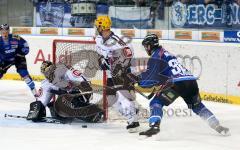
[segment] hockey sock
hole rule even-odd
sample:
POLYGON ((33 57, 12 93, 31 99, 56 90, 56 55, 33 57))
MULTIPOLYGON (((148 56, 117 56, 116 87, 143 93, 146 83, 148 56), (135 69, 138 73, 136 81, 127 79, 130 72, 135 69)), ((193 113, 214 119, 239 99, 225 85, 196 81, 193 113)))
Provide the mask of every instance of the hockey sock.
POLYGON ((151 115, 149 119, 149 120, 150 126, 151 124, 160 123, 163 115, 162 106, 159 102, 159 100, 157 100, 153 99, 150 104, 150 107, 151 115))
POLYGON ((25 82, 32 91, 35 90, 35 85, 27 70, 25 69, 21 69, 19 70, 18 71, 18 72, 22 78, 23 78, 25 82))
POLYGON ((200 103, 198 106, 193 109, 193 112, 200 116, 202 119, 207 121, 210 127, 215 129, 219 124, 219 121, 218 120, 212 112, 207 108, 206 107, 203 103, 200 103))

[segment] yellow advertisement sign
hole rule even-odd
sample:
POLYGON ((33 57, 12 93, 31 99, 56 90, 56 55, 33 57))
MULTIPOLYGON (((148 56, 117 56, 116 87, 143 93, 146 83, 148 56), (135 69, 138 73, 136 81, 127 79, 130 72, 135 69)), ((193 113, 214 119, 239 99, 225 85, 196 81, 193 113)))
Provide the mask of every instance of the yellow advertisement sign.
POLYGON ((160 30, 147 30, 147 35, 150 34, 156 34, 160 40, 161 38, 162 40, 162 31, 160 30))
POLYGON ((220 41, 220 33, 218 32, 202 32, 201 35, 201 40, 216 41, 220 41))
POLYGON ((40 34, 49 35, 58 35, 58 28, 40 28, 40 34))
POLYGON ((192 31, 175 31, 175 39, 188 40, 192 40, 192 31))
POLYGON ((84 36, 85 34, 85 29, 79 28, 69 28, 68 31, 68 35, 75 35, 84 36))
POLYGON ((135 37, 135 30, 131 29, 123 29, 122 28, 121 33, 123 36, 131 37, 135 37))
POLYGON ((12 34, 32 34, 32 32, 31 28, 25 27, 13 27, 12 30, 12 34))

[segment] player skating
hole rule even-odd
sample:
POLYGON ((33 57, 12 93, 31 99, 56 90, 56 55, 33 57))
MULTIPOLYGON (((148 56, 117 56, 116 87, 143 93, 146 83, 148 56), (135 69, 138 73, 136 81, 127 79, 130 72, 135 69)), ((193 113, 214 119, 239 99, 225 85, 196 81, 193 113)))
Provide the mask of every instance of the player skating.
POLYGON ((130 83, 126 75, 130 72, 130 61, 133 56, 133 52, 130 46, 122 40, 110 30, 111 26, 111 19, 107 16, 98 16, 95 22, 95 26, 99 34, 96 38, 96 49, 100 56, 101 56, 99 60, 101 68, 107 70, 107 86, 112 87, 118 85, 122 85, 122 87, 117 90, 112 90, 107 87, 106 95, 107 93, 108 106, 113 107, 122 115, 126 118, 128 123, 127 128, 128 132, 136 132, 139 125, 136 108, 134 103, 135 99, 134 87, 128 83, 130 83))
POLYGON ((46 117, 46 111, 45 107, 48 106, 50 110, 52 117, 59 119, 78 118, 88 122, 97 122, 101 120, 103 114, 103 110, 96 105, 89 102, 92 97, 92 92, 91 94, 92 89, 89 81, 79 71, 69 67, 62 63, 56 65, 49 61, 44 61, 41 66, 41 72, 45 77, 46 79, 42 81, 40 90, 38 94, 37 101, 30 103, 30 109, 28 114, 27 119, 36 122, 40 121, 46 117), (54 95, 58 95, 56 101, 51 101, 54 95), (88 93, 86 94, 80 94, 82 93, 88 93))
POLYGON ((36 93, 35 85, 32 79, 29 74, 29 73, 27 69, 27 64, 25 56, 26 55, 29 53, 29 48, 28 44, 24 39, 17 35, 14 35, 9 33, 10 31, 9 25, 5 24, 4 24, 0 26, 1 37, 0 38, 0 80, 3 76, 11 66, 15 65, 16 68, 18 73, 24 80, 35 97, 36 93))
POLYGON ((142 87, 150 87, 162 85, 162 90, 152 99, 150 103, 151 115, 149 121, 150 128, 146 131, 138 133, 141 135, 151 136, 158 133, 160 130, 160 125, 162 118, 163 114, 162 110, 164 106, 169 106, 178 96, 182 97, 190 109, 204 120, 206 120, 211 128, 215 130, 219 133, 223 135, 229 135, 229 129, 220 125, 219 120, 215 116, 201 101, 198 85, 196 79, 193 75, 189 73, 187 69, 182 66, 178 61, 176 57, 171 54, 159 45, 159 41, 157 35, 153 34, 146 36, 142 43, 147 53, 150 57, 148 64, 147 71, 142 73, 139 77, 140 79, 138 83, 142 87))

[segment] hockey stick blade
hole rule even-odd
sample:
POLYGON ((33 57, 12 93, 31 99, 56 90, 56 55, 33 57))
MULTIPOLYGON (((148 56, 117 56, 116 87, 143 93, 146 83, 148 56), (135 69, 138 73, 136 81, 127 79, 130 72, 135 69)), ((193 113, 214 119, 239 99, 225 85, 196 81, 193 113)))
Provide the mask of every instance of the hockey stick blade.
MULTIPOLYGON (((67 122, 57 119, 55 119, 51 117, 44 117, 43 119, 35 123, 41 122, 50 123, 62 124, 66 124, 67 122)), ((8 114, 4 114, 4 117, 7 118, 23 119, 26 119, 27 117, 28 116, 14 115, 8 114)))

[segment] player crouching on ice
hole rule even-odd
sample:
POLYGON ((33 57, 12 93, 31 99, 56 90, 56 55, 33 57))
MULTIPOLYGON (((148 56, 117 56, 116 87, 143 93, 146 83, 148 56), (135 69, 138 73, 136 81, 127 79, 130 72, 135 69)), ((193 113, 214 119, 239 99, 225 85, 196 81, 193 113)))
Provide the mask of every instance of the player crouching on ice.
POLYGON ((168 106, 176 99, 181 96, 190 109, 204 120, 206 120, 211 128, 215 130, 219 133, 223 135, 230 135, 229 129, 220 125, 219 120, 215 116, 201 101, 198 85, 194 76, 185 68, 179 63, 176 57, 172 55, 164 49, 159 45, 159 41, 157 35, 152 34, 146 36, 142 43, 147 53, 150 57, 147 66, 147 71, 142 73, 139 77, 140 79, 138 83, 142 87, 149 87, 158 86, 162 85, 162 90, 154 96, 150 103, 151 117, 150 115, 149 121, 150 129, 146 131, 138 133, 141 135, 151 136, 158 133, 160 130, 159 126, 162 119, 163 114, 162 110, 164 106, 168 106))
POLYGON ((15 65, 16 68, 18 73, 24 80, 35 97, 36 93, 35 85, 32 79, 29 74, 27 69, 27 65, 25 55, 27 55, 29 52, 29 47, 27 43, 24 39, 17 35, 10 34, 10 28, 8 24, 4 24, 0 26, 1 37, 0 38, 0 80, 3 76, 12 65, 15 65))
POLYGON ((41 71, 46 79, 42 81, 40 90, 38 94, 37 101, 31 103, 29 112, 26 120, 31 120, 35 122, 40 121, 46 117, 46 111, 45 107, 48 106, 50 110, 52 117, 57 119, 64 120, 68 119, 77 118, 83 120, 87 122, 98 122, 102 120, 103 114, 103 110, 96 105, 89 102, 92 97, 92 90, 90 83, 79 71, 72 68, 66 66, 65 64, 61 63, 55 65, 49 61, 44 61, 41 66, 41 71), (51 101, 54 95, 58 95, 56 101, 51 101))

